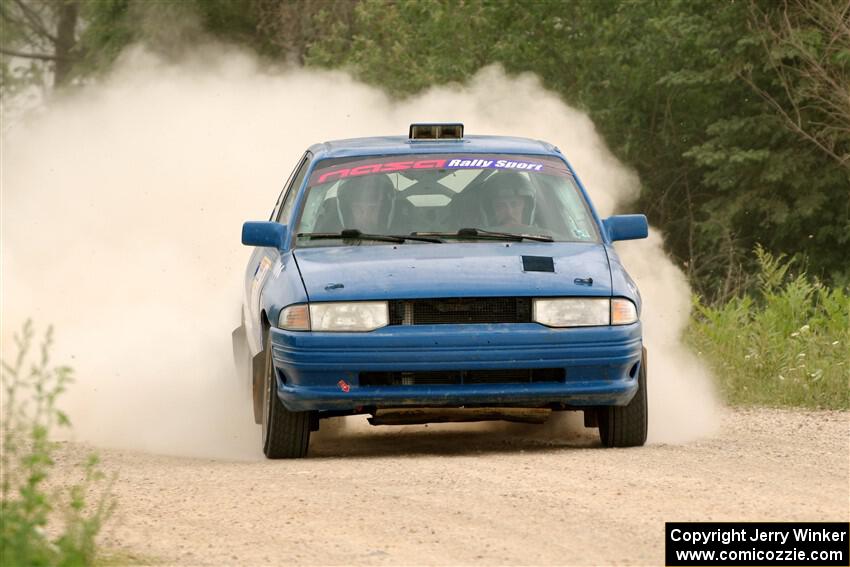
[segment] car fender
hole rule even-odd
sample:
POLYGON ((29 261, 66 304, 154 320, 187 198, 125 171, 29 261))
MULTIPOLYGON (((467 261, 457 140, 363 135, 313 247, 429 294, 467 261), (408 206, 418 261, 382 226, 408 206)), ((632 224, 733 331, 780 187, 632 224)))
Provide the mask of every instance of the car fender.
POLYGON ((264 347, 263 324, 263 315, 272 326, 276 323, 281 309, 291 304, 307 302, 308 298, 294 257, 290 251, 282 253, 272 249, 263 249, 256 262, 256 267, 246 287, 245 309, 248 313, 245 320, 245 330, 249 351, 252 357, 262 352, 264 347))
POLYGON ((635 303, 639 317, 641 312, 642 302, 641 296, 637 285, 626 270, 612 245, 606 243, 605 248, 608 256, 611 275, 612 293, 612 297, 623 297, 628 299, 635 303))

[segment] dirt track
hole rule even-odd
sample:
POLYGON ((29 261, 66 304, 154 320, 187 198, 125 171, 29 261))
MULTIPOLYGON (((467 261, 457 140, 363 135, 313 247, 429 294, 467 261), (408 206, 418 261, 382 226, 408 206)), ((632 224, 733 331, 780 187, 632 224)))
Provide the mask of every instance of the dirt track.
MULTIPOLYGON (((605 450, 588 434, 574 433, 567 438, 516 428, 497 431, 466 426, 352 429, 315 439, 308 460, 233 462, 158 456, 101 449, 105 471, 118 473, 115 488, 118 507, 101 540, 105 547, 144 563, 184 565, 387 564, 663 564, 664 520, 847 520, 850 515, 850 413, 754 410, 729 412, 718 437, 682 446, 659 445, 627 450, 605 450)), ((65 444, 58 467, 69 467, 87 448, 65 444)))

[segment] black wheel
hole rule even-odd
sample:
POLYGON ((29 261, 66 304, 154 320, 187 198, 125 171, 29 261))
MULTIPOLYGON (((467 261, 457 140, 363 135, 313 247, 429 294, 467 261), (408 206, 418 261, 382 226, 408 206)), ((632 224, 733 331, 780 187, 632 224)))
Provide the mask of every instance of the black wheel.
POLYGON ((265 376, 263 393, 262 437, 263 451, 267 458, 271 459, 288 458, 300 458, 305 456, 308 449, 310 434, 310 412, 294 412, 287 410, 277 395, 277 385, 272 356, 270 332, 266 341, 265 356, 265 376))
POLYGON ((647 353, 644 347, 638 375, 638 390, 631 402, 625 406, 613 406, 601 408, 597 416, 600 436, 603 445, 607 447, 631 447, 644 445, 647 435, 647 419, 648 415, 647 400, 647 353))

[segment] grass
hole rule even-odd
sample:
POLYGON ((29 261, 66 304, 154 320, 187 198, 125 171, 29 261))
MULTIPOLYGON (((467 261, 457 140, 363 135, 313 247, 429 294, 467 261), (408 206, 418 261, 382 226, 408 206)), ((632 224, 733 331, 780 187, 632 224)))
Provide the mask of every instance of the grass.
POLYGON ((850 405, 850 292, 845 288, 827 288, 802 272, 792 276, 793 263, 756 248, 760 269, 757 292, 736 298, 723 305, 712 306, 695 299, 695 314, 687 334, 687 340, 712 367, 727 401, 734 405, 786 406, 812 408, 847 409, 850 405))
POLYGON ((0 565, 53 566, 71 567, 93 565, 97 560, 96 536, 112 511, 113 501, 94 454, 82 464, 83 481, 63 489, 48 490, 45 486, 53 469, 56 446, 50 436, 57 428, 70 427, 70 420, 57 406, 57 401, 72 379, 72 369, 66 366, 51 366, 52 331, 48 328, 35 361, 30 361, 34 330, 28 321, 15 339, 17 355, 12 363, 2 360, 2 443, 0 447, 2 499, 0 509, 3 521, 0 530, 0 565))

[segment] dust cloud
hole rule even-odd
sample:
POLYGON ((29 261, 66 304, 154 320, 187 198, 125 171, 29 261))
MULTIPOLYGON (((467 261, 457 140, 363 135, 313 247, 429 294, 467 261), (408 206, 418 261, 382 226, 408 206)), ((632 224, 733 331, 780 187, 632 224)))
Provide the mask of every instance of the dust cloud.
MULTIPOLYGON (((400 103, 340 72, 263 68, 249 55, 228 49, 168 62, 138 47, 124 54, 110 75, 59 99, 4 129, 2 152, 2 332, 4 357, 9 355, 12 335, 26 318, 57 328, 54 360, 72 364, 77 378, 64 399, 78 439, 98 445, 181 455, 233 458, 259 458, 259 432, 250 415, 247 380, 234 375, 229 332, 239 324, 240 287, 249 251, 239 244, 242 221, 267 218, 277 194, 299 156, 311 142, 340 138, 405 133, 410 121, 463 121, 468 133, 517 135, 547 140, 559 146, 578 171, 603 217, 637 195, 639 180, 609 153, 586 115, 567 106, 530 75, 508 77, 497 67, 484 68, 465 85, 436 88, 400 103)), ((677 340, 689 313, 689 291, 682 275, 663 254, 659 235, 622 247, 625 260, 645 296, 646 341, 650 350, 651 442, 683 441, 711 433, 718 409, 707 372, 677 340)))

